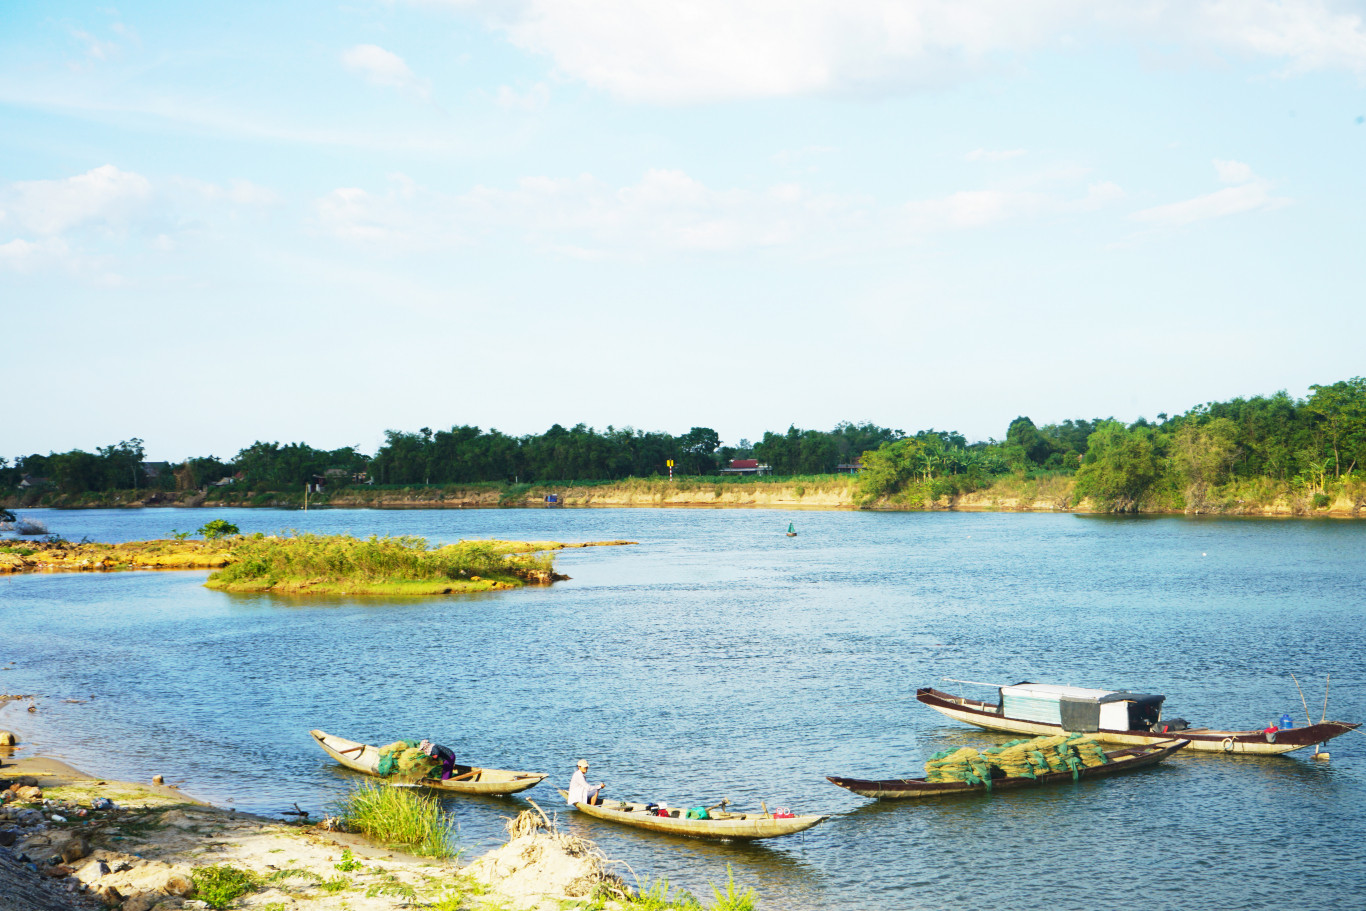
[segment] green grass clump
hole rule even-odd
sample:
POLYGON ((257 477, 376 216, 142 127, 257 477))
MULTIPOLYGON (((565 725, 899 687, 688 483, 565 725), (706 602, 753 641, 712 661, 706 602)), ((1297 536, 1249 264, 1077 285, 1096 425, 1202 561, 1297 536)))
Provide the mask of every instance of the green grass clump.
POLYGON ((337 814, 348 829, 391 846, 400 847, 417 855, 444 858, 456 855, 449 841, 455 823, 435 798, 407 788, 398 788, 376 783, 365 783, 356 788, 337 806, 337 814))
POLYGON ((196 868, 192 872, 192 879, 195 897, 215 909, 225 909, 235 899, 259 888, 260 882, 254 873, 224 864, 196 868))
POLYGON ((342 854, 341 859, 338 863, 334 864, 335 869, 344 872, 350 872, 358 870, 362 867, 362 863, 355 858, 354 854, 350 848, 344 848, 342 854))
POLYGON ((728 864, 727 868, 728 876, 724 893, 712 883, 712 890, 716 901, 710 907, 709 911, 755 911, 758 904, 758 895, 753 889, 737 890, 734 879, 733 872, 728 864))
POLYGON ((359 538, 343 535, 296 534, 283 537, 254 536, 238 539, 231 551, 234 562, 209 576, 210 587, 240 590, 260 590, 300 583, 323 585, 342 583, 372 588, 405 583, 460 583, 476 577, 514 584, 552 568, 553 556, 543 553, 509 553, 507 547, 484 541, 465 541, 433 548, 425 539, 416 536, 359 538))
POLYGON ((700 902, 685 889, 671 887, 667 878, 662 877, 647 885, 638 884, 637 891, 626 906, 634 911, 702 911, 700 902))

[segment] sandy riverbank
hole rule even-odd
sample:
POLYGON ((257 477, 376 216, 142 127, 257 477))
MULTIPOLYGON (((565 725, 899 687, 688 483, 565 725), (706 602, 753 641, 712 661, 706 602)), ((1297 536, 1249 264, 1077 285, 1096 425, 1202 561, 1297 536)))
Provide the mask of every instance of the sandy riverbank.
POLYGON ((0 911, 167 911, 208 908, 202 888, 205 868, 226 865, 250 873, 257 886, 231 902, 228 907, 266 911, 376 911, 430 907, 446 911, 588 908, 601 883, 618 890, 622 883, 609 872, 610 865, 590 842, 555 832, 529 811, 516 818, 507 844, 463 868, 456 862, 411 856, 371 844, 359 836, 330 830, 316 818, 295 823, 249 815, 204 804, 173 787, 98 779, 51 758, 33 757, 3 762, 0 781, 0 911))

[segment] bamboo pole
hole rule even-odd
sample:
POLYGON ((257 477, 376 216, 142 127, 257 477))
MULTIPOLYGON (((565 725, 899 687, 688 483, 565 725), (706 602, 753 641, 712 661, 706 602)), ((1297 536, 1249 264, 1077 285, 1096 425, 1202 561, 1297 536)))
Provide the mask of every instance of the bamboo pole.
POLYGON ((1301 697, 1306 713, 1307 722, 1311 727, 1313 724, 1312 717, 1307 707, 1307 701, 1304 696, 1303 691, 1293 673, 1294 672, 1290 672, 1292 679, 1295 683, 1301 697))

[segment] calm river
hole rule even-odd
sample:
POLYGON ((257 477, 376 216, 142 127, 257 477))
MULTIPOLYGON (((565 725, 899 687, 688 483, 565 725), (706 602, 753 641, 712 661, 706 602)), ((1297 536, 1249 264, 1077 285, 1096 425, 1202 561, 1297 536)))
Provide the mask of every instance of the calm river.
MULTIPOLYGON (((22 511, 72 541, 159 538, 222 516, 248 532, 305 531, 577 541, 628 538, 640 546, 565 551, 556 561, 572 582, 487 596, 412 601, 308 600, 226 595, 201 588, 204 572, 0 577, 0 666, 0 692, 41 694, 36 715, 13 703, 0 717, 39 750, 101 775, 144 781, 157 773, 212 802, 275 815, 296 802, 321 812, 353 782, 311 742, 310 727, 373 743, 426 735, 478 764, 549 772, 563 785, 581 755, 615 795, 690 805, 721 800, 833 815, 807 834, 751 846, 675 839, 559 814, 644 880, 663 876, 707 899, 730 867, 767 909, 923 909, 951 907, 1361 908, 1366 894, 1366 737, 1350 733, 1331 743, 1332 762, 1188 755, 1132 776, 925 805, 877 804, 827 784, 825 774, 873 778, 917 774, 932 751, 1005 740, 960 726, 914 702, 915 688, 949 677, 996 682, 1027 680, 1166 693, 1168 715, 1223 727, 1260 727, 1287 711, 1302 725, 1305 713, 1289 672, 1298 675, 1316 721, 1330 673, 1329 717, 1366 721, 1366 522, 1104 518, 1059 515, 663 510, 315 511, 154 510, 22 511)), ((501 841, 502 818, 526 803, 512 798, 450 800, 469 857, 501 841)), ((525 794, 551 810, 557 801, 549 782, 525 794)))

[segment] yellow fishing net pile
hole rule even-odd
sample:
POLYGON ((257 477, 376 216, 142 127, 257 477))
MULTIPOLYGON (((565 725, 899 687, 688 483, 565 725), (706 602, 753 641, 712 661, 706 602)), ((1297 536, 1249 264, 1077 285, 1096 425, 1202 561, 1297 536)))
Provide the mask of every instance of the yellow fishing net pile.
POLYGON ((378 774, 387 777, 391 776, 406 780, 416 780, 429 777, 430 773, 440 766, 439 762, 420 749, 417 741, 401 740, 379 748, 380 759, 377 768, 378 774))
POLYGON ((1062 734, 1011 741, 980 752, 969 747, 935 753, 925 765, 926 781, 931 783, 948 782, 963 782, 991 787, 992 778, 1033 778, 1049 772, 1071 771, 1076 778, 1082 769, 1107 763, 1101 744, 1089 736, 1080 734, 1062 734))

